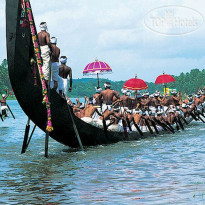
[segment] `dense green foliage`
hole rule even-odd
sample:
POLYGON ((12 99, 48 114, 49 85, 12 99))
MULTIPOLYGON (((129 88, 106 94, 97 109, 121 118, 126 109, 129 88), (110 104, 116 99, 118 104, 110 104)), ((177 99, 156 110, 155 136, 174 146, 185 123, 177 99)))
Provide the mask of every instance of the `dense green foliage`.
MULTIPOLYGON (((204 88, 205 84, 205 70, 200 71, 199 69, 192 69, 191 71, 186 73, 182 73, 178 76, 173 76, 176 80, 176 82, 170 83, 166 86, 170 88, 175 88, 183 93, 195 93, 198 89, 200 87, 204 88)), ((73 79, 73 88, 72 93, 68 93, 70 97, 79 97, 88 96, 88 97, 94 94, 95 92, 95 86, 97 86, 97 78, 84 78, 80 79, 73 79)), ((7 89, 11 90, 11 86, 8 73, 8 66, 7 61, 8 60, 4 59, 1 64, 0 67, 0 91, 1 93, 5 93, 5 89, 7 89)), ((122 88, 125 81, 111 81, 107 79, 100 79, 100 86, 103 87, 104 83, 107 82, 111 82, 112 86, 112 89, 114 89, 120 92, 122 88)), ((161 85, 156 85, 153 83, 147 83, 149 88, 149 92, 152 93, 156 91, 154 90, 158 90, 163 91, 163 86, 161 85)))
MULTIPOLYGON (((186 73, 182 73, 178 76, 173 76, 176 80, 175 82, 167 84, 168 89, 169 88, 174 88, 183 93, 186 94, 196 93, 199 87, 204 87, 205 85, 205 70, 200 71, 199 69, 192 69, 191 71, 186 73)), ((73 90, 71 94, 70 93, 70 97, 74 97, 91 96, 94 92, 95 94, 95 86, 97 86, 97 79, 87 78, 83 78, 81 79, 74 79, 73 82, 73 90)), ((111 81, 107 79, 100 79, 100 86, 103 87, 104 82, 111 82, 112 86, 112 89, 116 90, 120 92, 125 82, 126 81, 111 81)), ((155 84, 151 82, 147 82, 149 89, 149 93, 153 93, 157 90, 163 92, 163 85, 155 85, 155 84)))
POLYGON ((8 87, 9 90, 11 90, 11 86, 8 73, 8 66, 7 61, 8 60, 4 59, 1 64, 0 67, 0 91, 1 93, 5 93, 5 91, 8 87))

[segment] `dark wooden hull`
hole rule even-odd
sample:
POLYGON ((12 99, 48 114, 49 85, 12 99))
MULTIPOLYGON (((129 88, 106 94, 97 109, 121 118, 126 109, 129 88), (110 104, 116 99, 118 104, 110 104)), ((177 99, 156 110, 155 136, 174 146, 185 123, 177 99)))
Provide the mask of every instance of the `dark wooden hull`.
MULTIPOLYGON (((39 75, 37 72, 37 86, 34 86, 34 81, 32 69, 30 65, 30 60, 33 55, 33 48, 31 40, 31 36, 29 27, 25 28, 21 27, 20 22, 21 7, 20 0, 6 0, 6 15, 7 49, 8 64, 10 80, 17 99, 21 107, 27 116, 41 129, 45 131, 46 127, 47 117, 45 105, 42 104, 42 90, 39 75)), ((62 100, 56 92, 51 90, 51 108, 52 120, 54 131, 50 133, 50 136, 57 141, 65 145, 72 147, 77 147, 79 146, 73 127, 71 117, 69 114, 66 101, 62 100)), ((125 138, 124 132, 108 132, 107 138, 104 132, 104 130, 86 123, 73 115, 73 117, 80 135, 82 142, 84 146, 89 146, 113 143, 124 140, 132 140, 142 138, 138 133, 129 133, 129 138, 125 138)), ((143 137, 151 136, 147 132, 143 137)))

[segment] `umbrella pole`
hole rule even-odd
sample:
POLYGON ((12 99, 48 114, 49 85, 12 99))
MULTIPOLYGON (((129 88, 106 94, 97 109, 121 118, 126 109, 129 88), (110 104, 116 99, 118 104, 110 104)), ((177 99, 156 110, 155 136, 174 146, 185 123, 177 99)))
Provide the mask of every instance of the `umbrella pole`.
POLYGON ((164 94, 168 94, 166 92, 166 87, 167 89, 166 84, 164 84, 164 90, 165 88, 164 94))
POLYGON ((100 87, 99 84, 99 74, 97 72, 97 76, 98 88, 100 87))

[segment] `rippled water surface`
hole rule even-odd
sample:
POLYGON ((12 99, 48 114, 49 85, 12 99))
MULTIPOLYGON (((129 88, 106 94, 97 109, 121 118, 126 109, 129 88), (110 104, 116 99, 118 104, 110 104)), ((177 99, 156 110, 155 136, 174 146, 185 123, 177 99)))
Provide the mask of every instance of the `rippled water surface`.
POLYGON ((186 130, 174 134, 170 134, 153 137, 137 141, 125 142, 121 142, 107 146, 89 147, 83 152, 70 149, 50 139, 49 144, 49 159, 44 158, 44 142, 45 134, 37 128, 26 154, 20 155, 25 126, 27 118, 20 108, 16 101, 9 101, 8 103, 12 109, 17 119, 15 121, 11 118, 0 124, 0 204, 205 204, 205 124, 197 122, 192 122, 186 130))

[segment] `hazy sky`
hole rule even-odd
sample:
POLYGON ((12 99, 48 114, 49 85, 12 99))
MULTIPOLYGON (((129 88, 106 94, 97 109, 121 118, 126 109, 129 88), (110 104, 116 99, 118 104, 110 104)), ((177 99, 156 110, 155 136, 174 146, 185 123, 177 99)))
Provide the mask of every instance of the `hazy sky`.
MULTIPOLYGON (((186 0, 182 1, 178 0, 174 1, 164 0, 147 0, 145 1, 139 0, 62 0, 58 1, 54 0, 31 0, 31 3, 37 27, 41 21, 46 21, 48 25, 48 30, 52 36, 58 37, 58 45, 61 50, 61 55, 68 55, 68 65, 72 66, 74 78, 79 78, 83 77, 82 72, 85 66, 90 62, 94 61, 96 56, 100 60, 107 62, 113 68, 113 74, 103 76, 115 80, 126 80, 138 74, 138 77, 148 81, 154 81, 156 77, 164 71, 167 73, 176 75, 182 72, 187 72, 194 68, 205 69, 205 55, 204 51, 205 43, 205 24, 200 25, 199 29, 193 32, 183 35, 172 36, 160 34, 152 31, 147 28, 144 23, 144 19, 147 13, 151 10, 159 7, 171 5, 184 6, 194 10, 194 18, 200 18, 196 11, 205 16, 205 1, 201 0, 186 0)), ((0 0, 0 43, 1 47, 0 56, 0 62, 6 57, 5 24, 5 1, 0 0)), ((186 18, 192 18, 190 13, 183 10, 176 10, 175 17, 186 18)), ((150 18, 155 17, 156 12, 149 15, 150 18)), ((163 12, 160 11, 156 14, 163 16, 163 12)))

